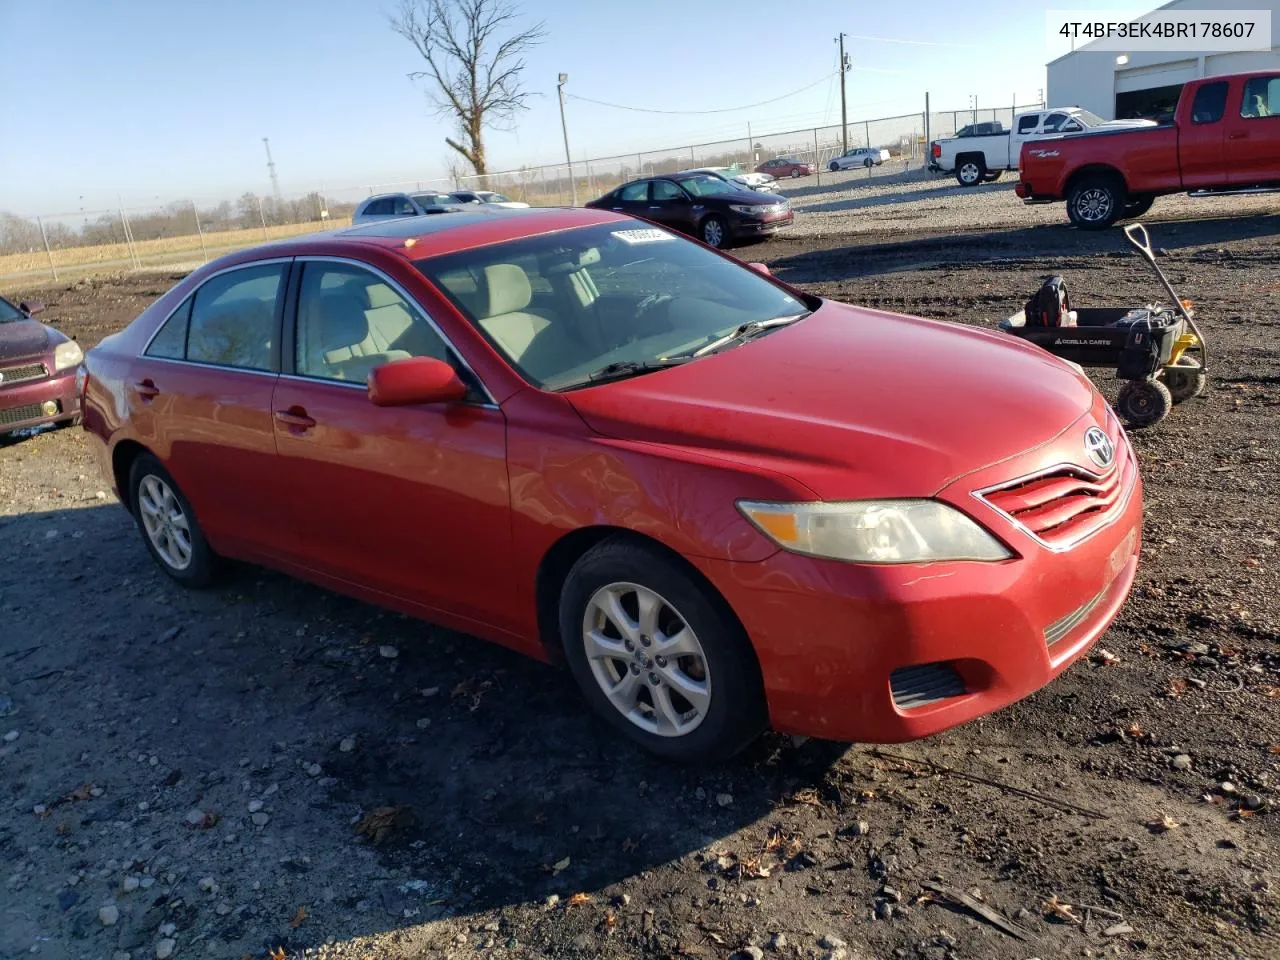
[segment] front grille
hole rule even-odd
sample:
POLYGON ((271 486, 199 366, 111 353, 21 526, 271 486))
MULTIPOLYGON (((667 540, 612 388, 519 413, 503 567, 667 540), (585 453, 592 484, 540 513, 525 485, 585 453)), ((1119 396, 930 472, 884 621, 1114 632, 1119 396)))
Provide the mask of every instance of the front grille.
POLYGON ((1066 637, 1085 620, 1102 601, 1110 588, 1110 583, 1095 596, 1065 616, 1047 626, 1043 631, 1047 649, 1051 648, 1066 637))
POLYGON ((895 704, 900 710, 908 710, 925 706, 949 698, 964 695, 967 691, 963 680, 951 665, 945 661, 897 669, 890 676, 891 693, 895 704))
POLYGON ((0 388, 20 383, 43 379, 48 376, 47 368, 41 363, 33 363, 24 365, 5 368, 0 368, 0 388))
POLYGON ((1106 476, 1098 477, 1076 466, 1064 466, 1044 474, 1016 481, 1002 488, 982 492, 977 495, 1052 549, 1065 549, 1085 539, 1109 523, 1126 504, 1134 484, 1136 465, 1125 442, 1116 443, 1116 464, 1106 476))
POLYGON ((29 404, 22 406, 0 409, 0 426, 7 426, 42 417, 43 416, 40 404, 29 404))

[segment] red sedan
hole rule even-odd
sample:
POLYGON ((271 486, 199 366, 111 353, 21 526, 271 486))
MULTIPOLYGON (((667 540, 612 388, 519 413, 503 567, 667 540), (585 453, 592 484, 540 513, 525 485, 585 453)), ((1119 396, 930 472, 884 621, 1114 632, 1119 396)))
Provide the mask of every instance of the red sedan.
POLYGON ((811 175, 816 171, 812 164, 801 162, 793 159, 780 157, 766 161, 756 168, 757 173, 768 174, 780 179, 784 177, 796 178, 811 175))
POLYGON ((60 332, 34 319, 45 307, 37 301, 25 302, 16 307, 0 296, 0 436, 24 429, 74 421, 80 414, 80 395, 76 385, 76 369, 83 358, 80 346, 60 332))
POLYGON ((922 737, 1000 708, 1042 687, 1085 651, 1118 613, 1136 573, 1142 505, 1136 459, 1105 401, 1078 370, 1035 348, 990 332, 821 301, 691 240, 607 210, 469 212, 387 221, 232 254, 193 273, 86 357, 85 424, 99 444, 103 466, 161 568, 184 584, 208 583, 222 557, 254 562, 550 660, 562 657, 598 715, 653 752, 683 761, 730 756, 767 727, 841 740, 896 741, 922 737))

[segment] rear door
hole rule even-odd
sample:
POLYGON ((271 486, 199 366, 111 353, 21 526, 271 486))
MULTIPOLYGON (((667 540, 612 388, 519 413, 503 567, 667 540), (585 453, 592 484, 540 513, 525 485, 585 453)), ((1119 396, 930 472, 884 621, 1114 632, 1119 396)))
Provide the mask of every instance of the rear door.
POLYGON ((1189 121, 1178 127, 1178 156, 1183 186, 1188 190, 1224 186, 1227 181, 1225 146, 1228 123, 1225 118, 1231 83, 1227 80, 1202 83, 1194 92, 1189 121))
POLYGON ((1280 183, 1280 74, 1271 73, 1248 76, 1241 85, 1241 95, 1237 109, 1228 111, 1225 151, 1231 185, 1248 186, 1280 183))
POLYGON ((610 209, 635 216, 649 218, 649 199, 650 181, 645 180, 626 185, 619 189, 613 199, 610 209))
POLYGON ((214 550, 248 558, 276 556, 276 452, 270 402, 277 378, 283 297, 291 260, 279 259, 230 268, 210 277, 170 315, 135 362, 125 387, 128 416, 142 440, 163 462, 189 500, 214 550))

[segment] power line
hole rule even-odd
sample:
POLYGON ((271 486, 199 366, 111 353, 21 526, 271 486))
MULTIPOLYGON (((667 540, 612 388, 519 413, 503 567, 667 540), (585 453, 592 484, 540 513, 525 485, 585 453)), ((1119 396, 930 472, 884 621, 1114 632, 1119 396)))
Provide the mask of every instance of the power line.
POLYGON ((817 80, 796 90, 764 101, 735 107, 704 110, 668 110, 630 106, 597 100, 573 94, 566 93, 566 97, 602 106, 637 112, 670 115, 702 115, 737 112, 770 104, 795 96, 821 84, 829 79, 827 74, 817 80))
POLYGON ((962 48, 974 46, 970 44, 961 44, 881 37, 861 35, 845 35, 849 38, 866 41, 909 45, 962 48))

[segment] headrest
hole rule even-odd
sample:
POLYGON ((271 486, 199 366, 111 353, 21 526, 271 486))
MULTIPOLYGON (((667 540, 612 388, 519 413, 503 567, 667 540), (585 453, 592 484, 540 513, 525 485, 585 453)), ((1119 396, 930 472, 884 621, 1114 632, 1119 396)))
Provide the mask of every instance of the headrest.
POLYGON ((526 273, 519 265, 500 263, 487 266, 484 271, 488 295, 488 305, 487 316, 492 317, 508 313, 522 311, 531 303, 532 293, 530 282, 526 273))
POLYGON ((363 291, 369 302, 369 308, 375 308, 392 305, 402 305, 403 301, 393 288, 385 283, 378 282, 369 284, 363 291))
POLYGON ((324 350, 329 351, 362 343, 369 335, 369 327, 364 307, 359 298, 351 294, 341 292, 327 294, 318 300, 317 307, 321 341, 324 350))

